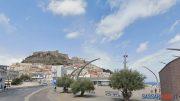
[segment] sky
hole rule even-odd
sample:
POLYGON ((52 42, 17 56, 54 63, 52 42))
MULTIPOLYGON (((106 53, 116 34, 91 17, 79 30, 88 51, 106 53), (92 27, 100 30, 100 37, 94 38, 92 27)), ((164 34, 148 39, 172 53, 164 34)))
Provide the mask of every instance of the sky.
POLYGON ((39 51, 46 51, 59 50, 59 52, 67 54, 71 57, 77 56, 89 60, 97 58, 102 58, 99 60, 93 63, 104 68, 114 70, 123 68, 123 55, 128 53, 128 68, 134 69, 139 71, 147 77, 146 81, 155 81, 155 77, 148 71, 141 67, 145 66, 149 68, 157 74, 167 63, 175 59, 174 55, 180 55, 180 52, 166 50, 166 48, 180 48, 180 0, 141 0, 141 2, 138 0, 1 0, 0 3, 0 64, 9 65, 13 63, 22 61, 26 57, 32 54, 32 52, 39 51))

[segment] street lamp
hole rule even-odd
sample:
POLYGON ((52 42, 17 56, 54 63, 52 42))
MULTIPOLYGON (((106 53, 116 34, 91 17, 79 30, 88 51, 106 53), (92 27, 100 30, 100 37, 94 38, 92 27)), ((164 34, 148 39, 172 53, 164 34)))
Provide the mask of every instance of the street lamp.
POLYGON ((166 63, 161 61, 160 63, 164 64, 165 66, 166 64, 166 63))
MULTIPOLYGON (((159 81, 157 76, 152 70, 145 66, 141 66, 151 72, 155 77, 156 78, 157 86, 155 87, 159 87, 158 86, 159 81)), ((155 94, 157 91, 157 89, 155 89, 155 94)), ((157 101, 156 98, 155 101, 157 101)))
POLYGON ((151 72, 155 77, 157 85, 158 85, 159 81, 157 76, 152 70, 145 66, 141 66, 151 72))
POLYGON ((180 51, 180 49, 176 48, 167 48, 167 50, 169 50, 180 51))
POLYGON ((180 58, 180 56, 175 55, 172 57, 180 58))

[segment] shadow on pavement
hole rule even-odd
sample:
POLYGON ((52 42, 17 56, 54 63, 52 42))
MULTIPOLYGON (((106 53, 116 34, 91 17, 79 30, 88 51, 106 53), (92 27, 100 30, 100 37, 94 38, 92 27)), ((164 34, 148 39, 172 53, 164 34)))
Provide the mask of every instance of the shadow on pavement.
MULTIPOLYGON (((113 101, 125 101, 123 99, 119 98, 113 98, 112 97, 113 101)), ((139 100, 129 100, 132 101, 141 101, 139 100)))
POLYGON ((83 95, 85 96, 78 95, 73 96, 77 98, 79 97, 84 98, 93 98, 97 96, 93 95, 83 95))

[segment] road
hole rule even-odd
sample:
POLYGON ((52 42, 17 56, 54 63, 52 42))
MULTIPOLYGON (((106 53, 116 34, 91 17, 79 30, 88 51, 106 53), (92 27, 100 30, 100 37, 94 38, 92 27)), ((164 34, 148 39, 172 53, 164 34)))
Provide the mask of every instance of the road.
POLYGON ((34 92, 43 88, 44 87, 41 86, 37 87, 33 87, 23 88, 9 89, 8 91, 1 93, 0 94, 0 101, 24 101, 24 98, 30 94, 34 92))
POLYGON ((29 99, 29 101, 59 101, 58 96, 59 94, 58 93, 54 91, 52 87, 48 87, 48 88, 42 90, 32 95, 29 99))
MULTIPOLYGON (((57 89, 56 93, 53 88, 54 87, 38 87, 26 88, 14 89, 8 90, 8 91, 4 93, 0 93, 0 101, 59 101, 61 98, 61 101, 121 101, 122 96, 120 94, 120 97, 108 96, 105 93, 105 91, 118 91, 113 89, 109 87, 98 87, 100 86, 96 87, 95 92, 93 93, 86 92, 85 96, 84 97, 80 97, 76 96, 76 97, 71 93, 60 93, 62 90, 62 88, 57 88, 57 89)), ((144 93, 149 93, 150 89, 148 87, 147 89, 141 90, 134 92, 133 93, 132 99, 137 99, 135 100, 130 100, 133 101, 153 101, 155 100, 151 100, 147 99, 148 100, 141 99, 141 94, 144 93)))

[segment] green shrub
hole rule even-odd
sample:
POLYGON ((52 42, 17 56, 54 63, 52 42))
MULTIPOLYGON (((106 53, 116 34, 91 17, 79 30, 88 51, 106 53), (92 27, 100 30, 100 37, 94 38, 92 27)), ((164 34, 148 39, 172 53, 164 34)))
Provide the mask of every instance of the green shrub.
POLYGON ((30 81, 31 79, 31 77, 30 76, 26 74, 22 74, 20 77, 21 80, 24 81, 30 81))
POLYGON ((18 85, 22 83, 23 82, 20 78, 16 78, 12 80, 11 84, 14 85, 18 85))
POLYGON ((79 92, 81 92, 81 96, 83 96, 86 91, 91 91, 95 89, 93 83, 88 79, 80 79, 78 80, 72 83, 74 84, 71 85, 71 89, 73 93, 74 94, 75 94, 79 92))
POLYGON ((146 77, 138 72, 136 71, 125 69, 124 68, 123 70, 113 73, 111 77, 110 78, 110 86, 115 89, 117 89, 121 91, 124 99, 124 101, 129 101, 129 100, 132 95, 132 91, 137 90, 143 89, 145 86, 144 81, 146 77))
POLYGON ((68 89, 73 82, 73 78, 72 80, 71 78, 67 76, 63 76, 63 77, 58 78, 56 86, 57 85, 59 87, 63 87, 63 92, 68 93, 68 89))

